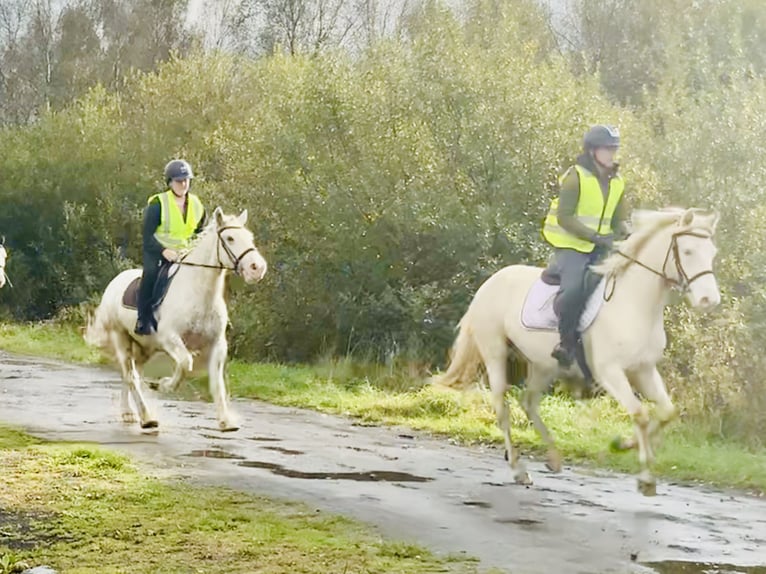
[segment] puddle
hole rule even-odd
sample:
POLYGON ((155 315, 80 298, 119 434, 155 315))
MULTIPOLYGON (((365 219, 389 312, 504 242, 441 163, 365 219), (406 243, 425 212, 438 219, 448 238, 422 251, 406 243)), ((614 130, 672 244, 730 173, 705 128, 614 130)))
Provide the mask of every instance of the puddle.
POLYGON ((527 527, 541 525, 542 523, 541 521, 533 519, 519 518, 496 518, 495 522, 502 524, 514 524, 527 527))
POLYGON ((207 433, 200 433, 202 437, 214 440, 232 440, 232 437, 228 437, 224 436, 211 434, 207 433))
POLYGON ((370 449, 356 446, 345 446, 344 448, 358 452, 374 452, 370 449))
POLYGON ((643 565, 652 569, 658 574, 766 574, 766 565, 762 566, 754 566, 746 567, 723 564, 677 561, 665 561, 659 562, 642 563, 643 565))
POLYGON ((17 359, 4 357, 3 360, 3 365, 23 366, 36 367, 41 366, 39 361, 34 361, 21 359, 17 359))
POLYGON ((470 501, 463 501, 462 504, 466 506, 471 506, 483 508, 491 508, 491 504, 489 502, 483 501, 472 501, 468 500, 470 501))
POLYGON ((301 455, 305 453, 303 451, 295 450, 277 446, 265 446, 264 449, 270 450, 278 452, 289 455, 301 455))
POLYGON ((257 461, 243 461, 236 464, 245 467, 266 469, 277 475, 291 478, 295 478, 320 480, 324 479, 345 480, 364 482, 428 482, 434 479, 395 471, 340 472, 307 472, 288 469, 279 464, 257 461))
POLYGON ((247 441, 248 440, 256 441, 261 442, 280 442, 282 439, 274 437, 260 436, 254 436, 252 437, 248 437, 247 441))
POLYGON ((181 456, 210 458, 243 460, 246 457, 227 452, 221 449, 203 449, 201 450, 193 450, 189 453, 181 456))

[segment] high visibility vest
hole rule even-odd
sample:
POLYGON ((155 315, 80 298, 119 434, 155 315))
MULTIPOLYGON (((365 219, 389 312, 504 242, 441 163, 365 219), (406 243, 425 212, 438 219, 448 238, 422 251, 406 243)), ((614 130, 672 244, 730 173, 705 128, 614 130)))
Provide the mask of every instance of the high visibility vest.
MULTIPOLYGON (((579 165, 574 165, 579 177, 579 198, 575 215, 582 223, 597 234, 602 235, 608 235, 614 233, 611 224, 614 213, 624 192, 624 181, 617 175, 610 180, 608 196, 605 201, 598 178, 591 172, 579 165)), ((559 197, 552 199, 550 208, 545 220, 542 233, 545 240, 554 247, 572 249, 585 253, 591 253, 596 246, 593 242, 579 238, 562 228, 558 221, 558 213, 559 197)), ((560 186, 570 170, 561 176, 559 181, 560 186)))
POLYGON ((185 220, 172 191, 169 190, 160 194, 156 194, 149 198, 149 203, 159 197, 161 209, 160 224, 154 235, 163 247, 175 250, 183 249, 189 246, 189 242, 193 235, 204 213, 204 209, 201 202, 197 196, 191 193, 187 193, 187 212, 185 220))

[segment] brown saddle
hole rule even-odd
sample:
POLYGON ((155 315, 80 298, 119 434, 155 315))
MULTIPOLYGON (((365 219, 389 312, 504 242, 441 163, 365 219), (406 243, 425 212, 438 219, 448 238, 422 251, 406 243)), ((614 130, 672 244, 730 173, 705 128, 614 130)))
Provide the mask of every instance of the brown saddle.
POLYGON ((127 308, 132 309, 137 309, 137 304, 138 292, 140 284, 141 276, 139 276, 132 281, 128 286, 123 294, 122 301, 122 305, 127 308))
MULTIPOLYGON (((172 280, 180 266, 178 265, 166 265, 161 265, 153 291, 152 298, 152 309, 156 309, 163 301, 172 280)), ((123 293, 122 302, 123 306, 130 309, 137 309, 138 292, 140 287, 141 275, 131 282, 123 293)))

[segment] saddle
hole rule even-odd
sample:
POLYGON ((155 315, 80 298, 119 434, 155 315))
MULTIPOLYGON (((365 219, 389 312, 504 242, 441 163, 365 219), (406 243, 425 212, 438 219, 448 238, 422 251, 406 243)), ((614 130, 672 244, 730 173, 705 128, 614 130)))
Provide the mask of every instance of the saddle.
MULTIPOLYGON (((560 283, 560 275, 556 270, 549 267, 542 272, 540 278, 533 283, 526 296, 521 313, 521 324, 528 329, 554 331, 558 329, 558 295, 560 283)), ((579 321, 577 342, 575 352, 577 363, 584 376, 586 386, 591 384, 593 376, 587 362, 581 336, 584 331, 589 328, 597 316, 603 304, 606 286, 606 280, 601 276, 589 271, 584 278, 587 290, 591 292, 579 321)))
MULTIPOLYGON (((524 327, 529 329, 546 330, 554 331, 558 329, 557 299, 560 281, 545 276, 545 271, 540 278, 532 285, 527 294, 521 311, 521 322, 524 327)), ((592 324, 603 304, 606 283, 603 277, 593 274, 585 281, 599 281, 595 288, 591 287, 592 293, 589 297, 580 319, 578 331, 583 332, 592 324)))
MULTIPOLYGON (((171 282, 180 266, 176 264, 170 265, 161 265, 152 293, 152 303, 151 307, 153 311, 159 307, 164 299, 171 282)), ((133 310, 137 309, 137 302, 140 283, 142 276, 139 276, 130 283, 123 294, 122 301, 122 306, 133 310)))

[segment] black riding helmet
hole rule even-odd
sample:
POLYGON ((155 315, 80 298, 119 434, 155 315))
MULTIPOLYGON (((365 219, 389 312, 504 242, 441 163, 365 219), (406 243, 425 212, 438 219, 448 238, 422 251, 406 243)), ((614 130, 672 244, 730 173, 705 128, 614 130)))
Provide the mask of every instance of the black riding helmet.
POLYGON ((583 144, 586 151, 601 148, 618 148, 620 144, 620 137, 618 128, 610 125, 597 125, 590 128, 584 137, 583 144))
POLYGON ((177 159, 169 162, 165 167, 164 171, 166 182, 169 186, 171 180, 191 179, 194 177, 191 166, 187 161, 181 159, 177 159))

